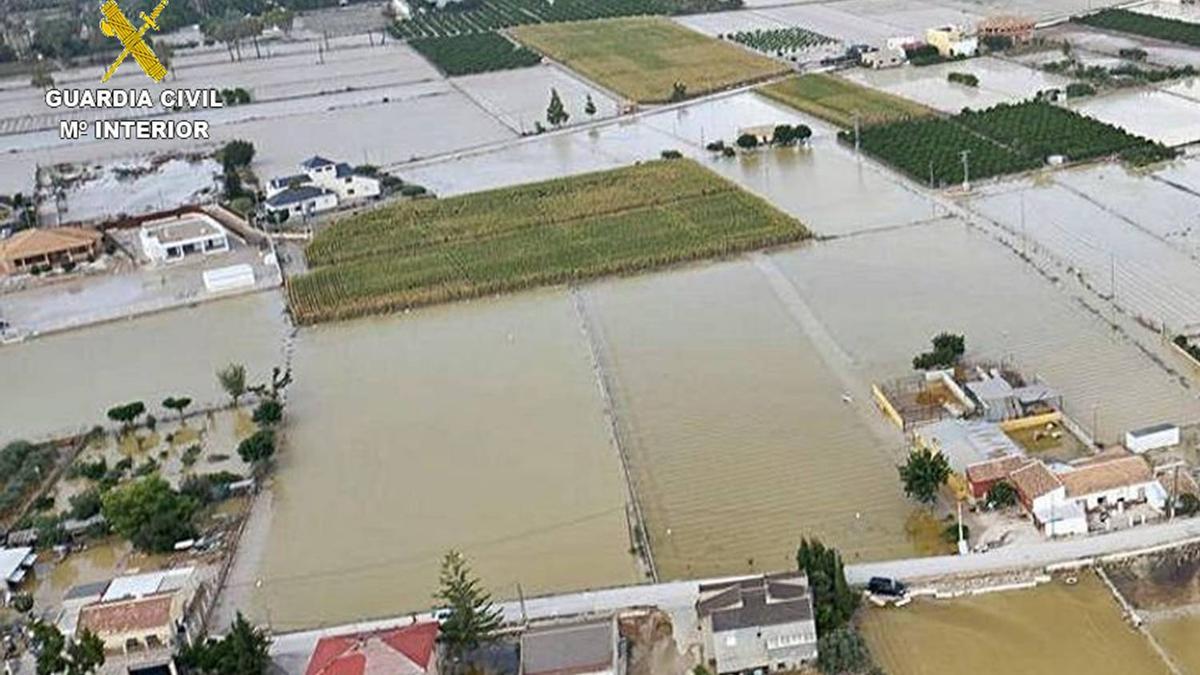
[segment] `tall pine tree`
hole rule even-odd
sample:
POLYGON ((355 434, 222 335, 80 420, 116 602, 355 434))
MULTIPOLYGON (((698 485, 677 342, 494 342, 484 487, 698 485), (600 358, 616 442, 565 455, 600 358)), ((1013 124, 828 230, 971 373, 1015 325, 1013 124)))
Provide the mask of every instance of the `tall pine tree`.
POLYGON ((483 590, 478 579, 474 577, 465 558, 461 553, 451 550, 443 560, 440 575, 440 587, 434 597, 449 609, 449 614, 441 625, 441 639, 451 659, 456 660, 482 643, 489 642, 502 624, 502 613, 492 603, 490 594, 483 590))

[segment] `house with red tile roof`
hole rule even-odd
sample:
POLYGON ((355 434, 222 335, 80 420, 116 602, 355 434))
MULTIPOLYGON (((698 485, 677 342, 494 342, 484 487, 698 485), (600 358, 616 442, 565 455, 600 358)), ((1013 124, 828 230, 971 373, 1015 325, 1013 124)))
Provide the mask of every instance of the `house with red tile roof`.
POLYGON ((437 675, 436 642, 439 625, 435 622, 423 622, 396 628, 326 637, 319 640, 304 675, 437 675))

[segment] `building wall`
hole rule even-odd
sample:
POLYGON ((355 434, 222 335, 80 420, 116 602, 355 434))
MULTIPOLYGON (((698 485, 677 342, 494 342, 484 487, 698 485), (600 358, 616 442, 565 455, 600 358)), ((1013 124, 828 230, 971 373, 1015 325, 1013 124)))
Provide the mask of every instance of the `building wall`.
POLYGON ((1075 497, 1074 499, 1088 510, 1093 510, 1099 507, 1102 502, 1105 506, 1114 507, 1120 500, 1128 503, 1146 501, 1147 493, 1151 483, 1147 482, 1115 488, 1113 489, 1075 497))
POLYGON ((817 657, 816 631, 814 622, 810 622, 761 627, 753 627, 716 634, 709 632, 706 641, 710 657, 715 660, 718 674, 765 668, 771 671, 797 669, 803 664, 815 661, 817 657), (792 644, 795 638, 799 638, 799 644, 792 644), (773 649, 768 646, 774 644, 781 645, 773 649))
POLYGON ((1155 449, 1173 446, 1180 443, 1180 431, 1178 427, 1165 430, 1141 436, 1126 435, 1126 448, 1133 452, 1140 453, 1155 449))

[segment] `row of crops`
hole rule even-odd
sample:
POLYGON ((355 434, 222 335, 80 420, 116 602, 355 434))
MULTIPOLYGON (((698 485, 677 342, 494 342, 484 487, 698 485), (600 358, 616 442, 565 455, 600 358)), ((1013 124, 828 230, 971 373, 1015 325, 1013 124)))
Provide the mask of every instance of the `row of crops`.
POLYGON ((739 0, 465 0, 442 8, 413 2, 411 17, 397 21, 393 29, 396 36, 403 39, 452 36, 492 31, 513 26, 540 23, 574 21, 641 15, 664 15, 685 12, 715 11, 736 8, 742 4, 739 0))
POLYGON ((800 223, 689 160, 675 159, 644 163, 636 166, 440 200, 405 202, 348 218, 319 233, 306 250, 311 272, 291 280, 288 298, 295 318, 302 323, 334 320, 531 287, 649 269, 681 261, 721 255, 799 240, 809 234, 800 223))
MULTIPOLYGON (((911 177, 932 186, 942 186, 962 181, 964 177, 963 151, 967 152, 971 179, 984 178, 1029 170, 1044 165, 1050 156, 1061 155, 1073 162, 1118 155, 1134 164, 1143 164, 1174 157, 1174 151, 1144 138, 1132 135, 1119 128, 1039 100, 1014 104, 1003 104, 981 111, 967 111, 949 119, 931 118, 898 122, 869 127, 861 130, 860 141, 863 150, 911 177)), ((843 141, 853 143, 853 132, 844 131, 839 134, 843 141)))
POLYGON ((1200 24, 1180 20, 1161 17, 1120 9, 1106 9, 1096 13, 1072 18, 1073 21, 1098 28, 1134 34, 1200 47, 1200 24))
POLYGON ((445 37, 411 39, 409 44, 448 76, 454 76, 532 66, 540 62, 540 55, 529 49, 518 45, 496 32, 445 37))
POLYGON ((833 38, 799 27, 791 27, 779 29, 760 29, 731 33, 723 37, 760 52, 779 57, 785 57, 836 42, 833 38))

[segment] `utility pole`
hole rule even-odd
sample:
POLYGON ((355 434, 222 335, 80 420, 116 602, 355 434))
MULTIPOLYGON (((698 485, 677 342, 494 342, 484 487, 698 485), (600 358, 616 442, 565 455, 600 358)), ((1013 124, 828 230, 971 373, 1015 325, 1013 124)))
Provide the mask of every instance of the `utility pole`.
POLYGON ((517 588, 522 619, 522 625, 528 625, 528 619, 523 591, 521 584, 517 581, 517 588))
POLYGON ((962 150, 960 154, 963 166, 963 191, 970 191, 969 174, 969 160, 970 150, 962 150))
POLYGON ((1099 447, 1100 442, 1098 436, 1098 404, 1093 404, 1092 409, 1092 441, 1094 446, 1099 447))
POLYGON ((857 109, 853 114, 855 142, 855 154, 858 155, 860 151, 860 115, 857 109))

